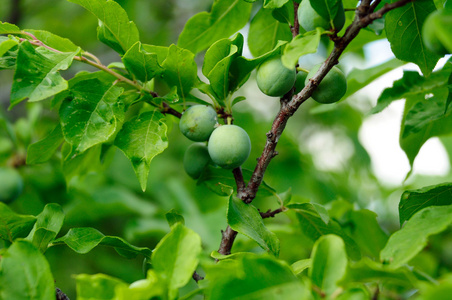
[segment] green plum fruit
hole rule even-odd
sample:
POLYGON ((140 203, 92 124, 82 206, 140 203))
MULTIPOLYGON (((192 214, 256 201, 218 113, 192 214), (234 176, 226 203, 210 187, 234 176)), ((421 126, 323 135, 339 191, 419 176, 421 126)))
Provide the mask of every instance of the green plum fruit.
POLYGON ((194 179, 199 178, 201 174, 206 167, 211 161, 208 150, 206 145, 200 143, 196 143, 189 146, 185 152, 183 162, 184 168, 187 174, 194 179))
MULTIPOLYGON (((331 26, 330 20, 324 18, 317 13, 313 8, 309 0, 303 0, 300 5, 297 12, 298 16, 298 20, 301 27, 307 31, 311 31, 316 29, 318 27, 328 30, 332 29, 331 26)), ((333 20, 334 29, 339 32, 343 27, 345 23, 345 12, 343 6, 342 1, 340 1, 337 13, 333 20)))
POLYGON ((248 159, 251 149, 251 144, 250 139, 245 130, 238 126, 234 125, 224 125, 215 129, 209 140, 208 146, 208 150, 210 157, 214 163, 223 168, 228 169, 233 169, 242 165, 248 159))
MULTIPOLYGON (((311 96, 314 100, 320 103, 327 104, 334 103, 338 101, 345 95, 347 88, 347 83, 346 78, 342 71, 338 67, 333 67, 323 79, 320 84, 316 89, 311 96)), ((317 72, 321 66, 321 64, 318 64, 311 69, 307 76, 305 83, 306 84, 308 83, 309 79, 313 77, 317 72)))
POLYGON ((0 167, 0 201, 5 203, 9 203, 13 201, 22 193, 24 185, 22 177, 16 169, 9 168, 5 167, 0 167))
POLYGON ((429 16, 428 16, 423 25, 422 30, 422 38, 425 45, 429 50, 441 56, 448 54, 450 54, 452 49, 447 50, 447 43, 451 49, 452 47, 452 34, 449 29, 452 28, 452 11, 443 9, 432 12, 429 16))
POLYGON ((190 140, 199 142, 208 140, 215 127, 217 123, 217 114, 211 106, 207 105, 195 105, 188 108, 182 115, 179 125, 180 131, 190 140))
POLYGON ((295 69, 289 69, 285 67, 282 63, 280 56, 275 56, 265 61, 258 67, 256 80, 259 88, 265 95, 276 97, 280 97, 287 93, 293 86, 295 82, 296 77, 296 73, 295 69))
POLYGON ((299 71, 296 76, 295 87, 295 93, 298 94, 305 86, 305 82, 307 75, 307 73, 302 71, 299 71))

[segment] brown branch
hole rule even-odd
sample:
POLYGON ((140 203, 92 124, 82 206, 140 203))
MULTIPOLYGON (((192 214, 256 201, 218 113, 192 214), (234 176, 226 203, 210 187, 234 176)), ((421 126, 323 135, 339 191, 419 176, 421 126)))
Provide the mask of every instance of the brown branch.
POLYGON ((291 27, 292 36, 295 37, 299 34, 299 28, 298 13, 298 9, 299 5, 298 3, 294 1, 294 23, 291 27))
POLYGON ((273 210, 273 211, 269 209, 267 212, 260 212, 260 214, 263 219, 268 218, 276 217, 274 216, 277 214, 283 212, 283 209, 281 208, 280 208, 273 210))
POLYGON ((71 300, 57 287, 55 288, 56 294, 56 300, 71 300))
POLYGON ((194 279, 197 284, 199 281, 204 279, 204 277, 200 275, 195 271, 194 272, 192 275, 193 280, 194 279))
MULTIPOLYGON (((238 197, 246 203, 251 203, 255 197, 259 187, 262 182, 265 172, 270 162, 276 153, 275 149, 289 119, 297 110, 301 104, 307 100, 329 71, 338 63, 338 59, 352 40, 357 36, 361 29, 367 26, 376 19, 380 18, 386 13, 393 9, 400 7, 412 1, 413 0, 402 0, 389 4, 385 4, 383 8, 375 12, 370 11, 370 1, 363 1, 357 9, 359 11, 367 10, 367 15, 360 16, 359 12, 353 22, 346 30, 343 36, 335 40, 335 47, 320 68, 314 77, 312 77, 302 91, 295 95, 288 101, 281 99, 281 104, 280 109, 273 122, 271 129, 267 134, 267 141, 250 180, 246 188, 238 192, 238 197), (360 9, 361 5, 368 6, 360 9)), ((230 254, 233 243, 237 233, 228 226, 226 230, 222 233, 222 238, 220 246, 219 253, 224 254, 230 254)))

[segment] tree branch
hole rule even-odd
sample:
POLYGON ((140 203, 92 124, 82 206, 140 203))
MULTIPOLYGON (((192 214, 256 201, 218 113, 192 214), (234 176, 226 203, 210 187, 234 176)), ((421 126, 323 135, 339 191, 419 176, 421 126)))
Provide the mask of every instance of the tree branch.
POLYGON ((269 209, 267 212, 260 212, 260 214, 263 219, 268 218, 276 217, 274 216, 277 214, 283 212, 283 209, 281 208, 280 208, 273 210, 273 211, 269 209))
MULTIPOLYGON (((338 63, 338 59, 353 39, 357 36, 361 29, 367 26, 377 19, 382 17, 386 13, 394 9, 403 6, 413 0, 402 0, 389 4, 385 4, 381 9, 376 12, 371 11, 377 6, 370 7, 371 1, 363 1, 357 9, 358 11, 352 24, 346 30, 342 37, 335 39, 335 47, 315 75, 309 81, 302 91, 292 97, 289 101, 282 99, 280 109, 273 122, 271 129, 267 134, 267 141, 262 153, 258 160, 257 164, 250 180, 246 188, 238 191, 238 197, 246 203, 251 203, 255 197, 259 187, 262 182, 265 172, 271 160, 276 154, 275 149, 289 118, 296 112, 300 105, 307 100, 329 71, 338 63), (360 15, 360 11, 366 11, 365 14, 360 15)), ((222 233, 222 238, 220 246, 219 253, 224 254, 230 254, 233 243, 237 233, 228 226, 226 230, 222 233)))

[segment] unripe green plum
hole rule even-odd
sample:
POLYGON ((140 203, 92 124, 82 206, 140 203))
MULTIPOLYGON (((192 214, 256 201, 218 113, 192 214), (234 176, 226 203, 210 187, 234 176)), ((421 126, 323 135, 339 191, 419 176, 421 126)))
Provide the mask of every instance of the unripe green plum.
POLYGON ((201 174, 207 166, 211 161, 207 147, 203 144, 197 143, 189 146, 185 152, 183 162, 184 168, 187 174, 194 179, 199 178, 201 174))
POLYGON ((296 78, 296 73, 295 69, 289 69, 285 67, 282 63, 280 56, 275 56, 265 61, 258 67, 256 80, 259 88, 265 95, 276 97, 280 97, 287 93, 293 86, 296 78))
MULTIPOLYGON (((301 27, 307 31, 311 31, 314 30, 318 27, 328 30, 332 29, 331 27, 330 20, 325 19, 316 12, 311 5, 310 0, 303 0, 300 5, 297 12, 298 14, 298 20, 301 27)), ((335 31, 340 31, 343 27, 345 23, 345 12, 343 6, 342 1, 340 1, 337 13, 333 21, 335 31)))
MULTIPOLYGON (((327 104, 334 103, 338 101, 345 95, 347 88, 347 83, 346 78, 342 71, 338 67, 333 67, 327 74, 323 79, 320 84, 316 89, 311 96, 314 100, 320 103, 327 104)), ((317 72, 321 66, 321 63, 312 68, 308 74, 306 79, 305 84, 308 84, 309 79, 313 77, 317 72)))
POLYGON ((299 71, 296 76, 295 87, 295 93, 298 94, 305 86, 305 82, 307 75, 307 73, 302 71, 299 71))
POLYGON ((210 157, 214 163, 223 168, 232 169, 240 166, 248 159, 251 149, 251 143, 248 134, 241 127, 234 125, 224 125, 215 129, 209 140, 208 146, 208 150, 210 157))
POLYGON ((190 140, 199 142, 208 140, 215 127, 217 123, 217 114, 214 109, 210 106, 206 105, 195 105, 190 107, 183 113, 179 123, 180 131, 190 140))
POLYGON ((439 55, 443 56, 450 53, 444 45, 443 40, 452 40, 452 33, 448 32, 446 28, 452 27, 452 12, 442 9, 433 12, 428 16, 423 25, 422 30, 422 35, 423 41, 426 47, 433 52, 439 55))
POLYGON ((21 176, 17 170, 11 168, 1 167, 0 170, 0 201, 5 203, 9 203, 15 200, 22 192, 24 185, 23 180, 21 176))

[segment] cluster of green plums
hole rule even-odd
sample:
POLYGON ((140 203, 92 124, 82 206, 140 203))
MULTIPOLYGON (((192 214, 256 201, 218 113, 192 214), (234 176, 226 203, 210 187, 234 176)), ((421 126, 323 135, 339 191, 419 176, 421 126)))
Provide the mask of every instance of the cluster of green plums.
MULTIPOLYGON (((295 86, 295 93, 299 93, 308 82, 317 72, 321 66, 321 64, 314 66, 308 73, 300 72, 296 73, 295 69, 287 69, 282 63, 280 56, 275 56, 263 62, 257 69, 257 76, 256 78, 258 86, 263 93, 270 96, 281 97, 291 90, 295 86)), ((317 102, 325 104, 334 103, 340 100, 345 95, 347 88, 347 83, 346 78, 342 71, 337 67, 333 67, 327 74, 315 90, 311 96, 317 102)))
MULTIPOLYGON (((281 97, 288 93, 295 85, 295 93, 300 92, 311 78, 312 78, 319 69, 321 65, 314 66, 309 73, 301 72, 296 72, 295 68, 290 69, 284 66, 281 60, 281 57, 276 55, 266 60, 258 67, 256 80, 259 88, 265 95, 276 97, 281 97)), ((336 15, 333 20, 326 19, 319 15, 313 8, 309 0, 303 0, 298 9, 298 20, 301 27, 307 31, 312 31, 319 27, 325 30, 333 30, 340 31, 343 27, 345 23, 345 14, 342 1, 339 1, 339 6, 336 15)), ((347 85, 345 76, 337 67, 333 67, 313 93, 312 98, 316 101, 324 104, 337 102, 346 94, 347 85)))
POLYGON ((185 153, 183 162, 186 173, 190 176, 195 179, 199 178, 206 167, 210 164, 229 169, 233 169, 239 167, 246 161, 249 156, 251 148, 250 138, 244 129, 235 125, 219 125, 217 119, 217 114, 211 106, 207 105, 195 105, 190 107, 183 113, 179 123, 180 131, 189 139, 196 142, 207 142, 207 147, 205 143, 195 143, 188 147, 185 153))

